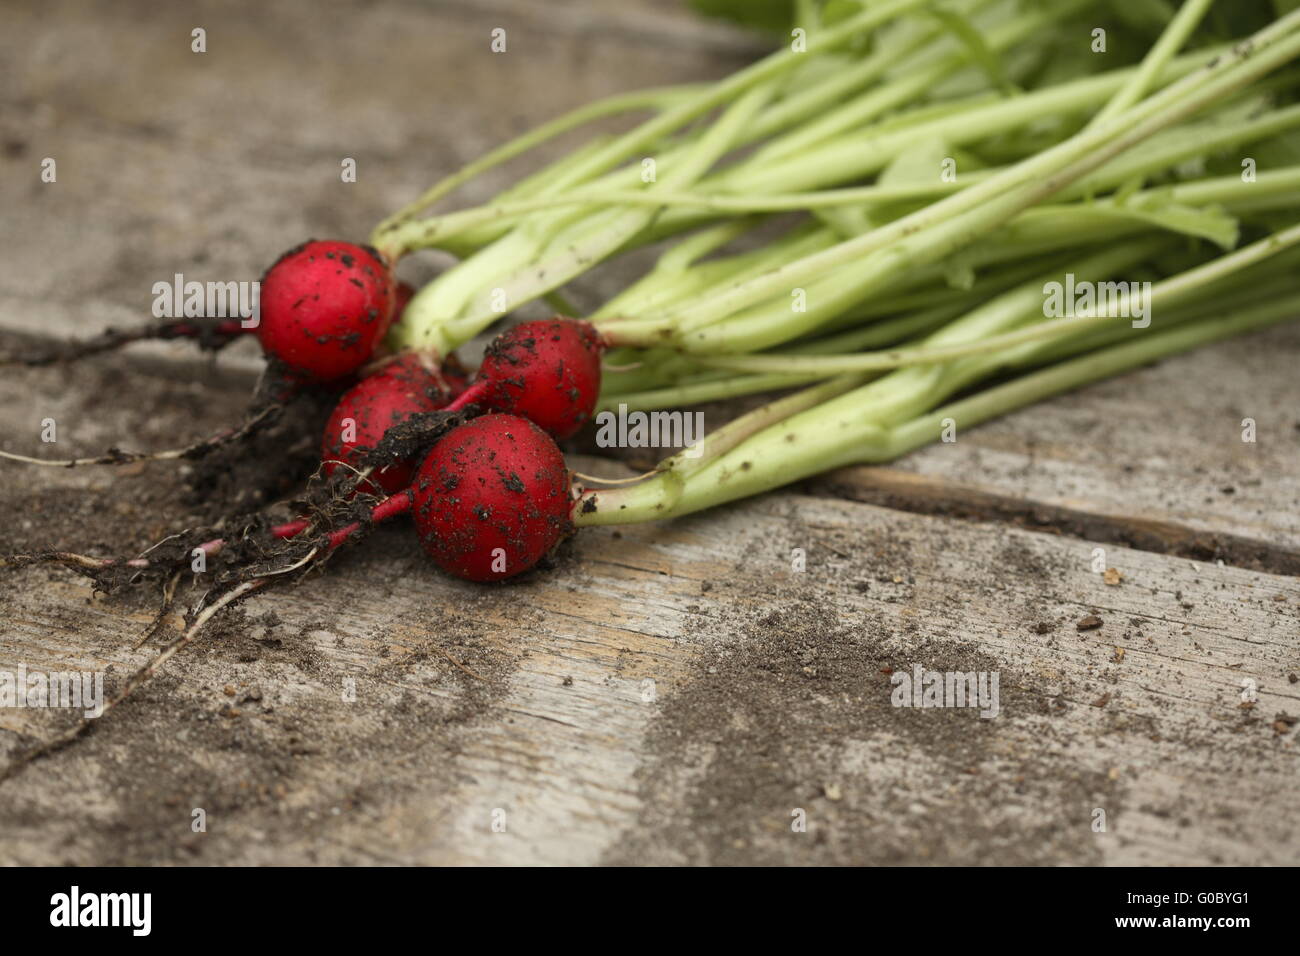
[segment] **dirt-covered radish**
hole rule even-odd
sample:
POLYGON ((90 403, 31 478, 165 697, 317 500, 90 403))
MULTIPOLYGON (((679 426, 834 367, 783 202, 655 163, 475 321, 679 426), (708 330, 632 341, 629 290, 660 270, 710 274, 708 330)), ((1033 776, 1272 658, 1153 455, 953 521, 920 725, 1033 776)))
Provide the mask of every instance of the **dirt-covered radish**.
POLYGON ((459 398, 471 385, 471 374, 453 352, 443 360, 441 370, 451 392, 451 397, 453 401, 459 398))
MULTIPOLYGON (((470 386, 470 375, 454 352, 446 355, 441 362, 441 374, 450 390, 450 399, 456 399, 470 386)), ((406 308, 416 293, 416 289, 405 281, 399 281, 395 288, 395 302, 391 326, 401 322, 406 308)))
POLYGON ((282 255, 261 280, 259 338, 265 353, 280 360, 288 370, 309 380, 326 381, 349 375, 366 363, 388 327, 393 314, 396 295, 390 268, 373 249, 337 240, 312 240, 282 255))
MULTIPOLYGON (((407 352, 360 382, 342 395, 325 427, 321 453, 325 475, 330 476, 342 463, 360 469, 366 455, 378 447, 388 429, 420 413, 434 411, 445 406, 450 398, 449 386, 437 368, 421 355, 407 352)), ((375 469, 369 479, 359 485, 358 490, 372 494, 395 494, 410 485, 415 471, 413 463, 403 460, 394 460, 375 469)))
POLYGON ((416 293, 415 287, 404 281, 398 281, 394 289, 393 323, 400 321, 404 310, 416 293))
POLYGON ((448 407, 454 411, 471 404, 525 417, 557 439, 571 437, 591 416, 600 391, 603 342, 595 328, 587 321, 558 318, 525 322, 499 335, 488 347, 474 383, 448 407))
POLYGON ((558 447, 548 435, 526 418, 495 413, 481 416, 452 430, 434 446, 422 463, 415 481, 413 515, 421 543, 440 569, 462 578, 479 582, 509 578, 532 567, 572 530, 570 476, 558 447))

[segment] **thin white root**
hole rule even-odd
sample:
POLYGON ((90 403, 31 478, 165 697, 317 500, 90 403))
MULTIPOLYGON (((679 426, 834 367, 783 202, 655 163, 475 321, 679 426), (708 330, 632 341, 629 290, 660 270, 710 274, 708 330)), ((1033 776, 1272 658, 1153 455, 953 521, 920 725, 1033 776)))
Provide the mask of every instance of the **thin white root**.
POLYGON ((87 731, 94 721, 108 714, 157 673, 158 669, 177 653, 193 641, 208 622, 218 611, 268 583, 269 579, 264 577, 244 582, 233 588, 212 604, 203 609, 185 631, 161 650, 151 661, 132 676, 117 696, 105 704, 97 718, 83 717, 69 730, 15 758, 0 774, 0 783, 11 778, 27 765, 72 743, 87 731))
POLYGON ((85 458, 63 459, 45 459, 0 451, 0 458, 43 467, 69 468, 94 465, 123 465, 143 461, 161 461, 197 457, 221 446, 238 440, 260 428, 277 410, 272 406, 267 406, 238 427, 201 441, 185 448, 173 449, 155 452, 125 452, 114 449, 103 455, 85 458))
POLYGON ((622 478, 605 478, 589 475, 578 471, 570 470, 572 475, 579 478, 588 483, 612 485, 618 485, 629 484, 642 481, 657 474, 660 470, 656 468, 638 475, 622 478))

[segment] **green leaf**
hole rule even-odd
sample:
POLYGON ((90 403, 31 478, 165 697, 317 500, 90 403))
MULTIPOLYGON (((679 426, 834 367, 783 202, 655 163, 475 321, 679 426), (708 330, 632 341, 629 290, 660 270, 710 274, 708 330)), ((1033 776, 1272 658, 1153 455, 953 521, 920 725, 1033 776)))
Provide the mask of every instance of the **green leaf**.
POLYGON ((697 12, 706 16, 728 20, 750 28, 779 33, 789 30, 795 22, 796 0, 688 0, 688 4, 697 12))
POLYGON ((943 264, 945 282, 950 288, 967 291, 973 288, 977 278, 974 266, 965 258, 958 255, 946 260, 943 264))
POLYGON ((943 160, 952 157, 952 149, 942 137, 933 136, 915 142, 898 154, 880 174, 877 181, 881 185, 898 185, 925 182, 937 182, 941 176, 943 160))
POLYGON ((1150 224, 1169 231, 1206 239, 1226 250, 1236 247, 1239 236, 1239 222, 1221 208, 1216 206, 1198 208, 1166 201, 1151 201, 1143 204, 1113 205, 1098 204, 1091 207, 1094 211, 1124 219, 1131 219, 1150 224))
POLYGON ((1005 95, 1013 95, 1019 91, 1009 80, 1002 62, 988 45, 980 32, 968 19, 957 12, 936 7, 924 12, 936 20, 958 39, 966 49, 974 64, 987 75, 991 83, 1005 95))
POLYGON ((1296 0, 1233 0, 1229 3, 1217 3, 1211 9, 1204 23, 1198 32, 1220 41, 1238 38, 1262 29, 1275 19, 1300 7, 1296 0))
POLYGON ((842 239, 848 239, 871 231, 876 224, 865 207, 824 207, 813 210, 814 216, 833 231, 842 239))
MULTIPOLYGON (((1300 164, 1300 131, 1289 131, 1256 144, 1243 152, 1255 159, 1260 167, 1266 169, 1300 164)), ((1235 171, 1241 169, 1241 156, 1232 156, 1223 166, 1235 171)))
POLYGON ((1157 33, 1161 31, 1175 13, 1175 8, 1165 0, 1108 0, 1108 5, 1113 13, 1119 20, 1130 28, 1157 33))
POLYGON ((831 26, 857 15, 863 12, 863 4, 857 0, 827 0, 822 9, 822 21, 825 26, 831 26))

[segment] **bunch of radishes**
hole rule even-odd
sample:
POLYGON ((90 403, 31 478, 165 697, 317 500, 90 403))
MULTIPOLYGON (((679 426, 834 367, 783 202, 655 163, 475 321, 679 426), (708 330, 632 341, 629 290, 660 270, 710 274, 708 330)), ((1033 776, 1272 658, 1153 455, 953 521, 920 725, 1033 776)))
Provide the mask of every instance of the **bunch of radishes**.
MULTIPOLYGON (((533 566, 572 530, 570 476, 555 440, 572 436, 591 415, 600 389, 602 340, 588 322, 560 318, 524 323, 500 335, 490 346, 472 384, 443 373, 436 357, 409 352, 375 362, 375 350, 410 293, 398 285, 389 267, 374 249, 337 241, 311 241, 284 254, 263 277, 258 337, 265 352, 301 381, 318 383, 342 380, 370 366, 374 370, 342 394, 324 431, 322 458, 326 475, 343 465, 364 475, 357 489, 376 496, 407 497, 422 544, 440 569, 472 581, 508 578, 533 566), (390 455, 378 464, 372 460, 390 429, 419 415, 438 411, 477 415, 441 436, 420 462, 390 455)), ((408 509, 389 506, 384 515, 408 509)))

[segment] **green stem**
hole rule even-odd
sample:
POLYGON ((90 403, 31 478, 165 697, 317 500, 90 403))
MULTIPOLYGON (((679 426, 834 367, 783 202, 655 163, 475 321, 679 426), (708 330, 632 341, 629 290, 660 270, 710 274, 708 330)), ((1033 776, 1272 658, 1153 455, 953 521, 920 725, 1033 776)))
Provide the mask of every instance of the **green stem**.
POLYGON ((404 221, 416 215, 473 178, 519 156, 559 135, 599 119, 645 109, 664 109, 701 94, 703 84, 639 90, 608 97, 583 106, 538 127, 498 147, 432 186, 416 200, 403 207, 379 224, 372 233, 371 243, 382 249, 388 248, 392 238, 388 234, 404 221))
MULTIPOLYGON (((813 145, 790 157, 770 157, 762 151, 701 183, 702 190, 741 195, 793 192, 855 180, 879 172, 914 143, 926 139, 939 139, 953 146, 966 146, 1042 120, 1084 111, 1106 100, 1134 71, 1127 69, 1066 83, 1007 100, 987 101, 987 97, 977 97, 971 102, 923 108, 867 128, 864 132, 813 145)), ((710 218, 710 213, 678 207, 667 209, 644 238, 647 242, 665 238, 710 218)), ((1175 59, 1164 76, 1170 80, 1188 74, 1212 55, 1205 52, 1175 59)), ((932 195, 944 196, 953 190, 940 183, 932 195)))
POLYGON ((895 429, 884 460, 893 458, 940 438, 945 419, 951 419, 961 427, 968 427, 1074 388, 1136 368, 1165 357, 1296 318, 1300 313, 1300 296, 1294 295, 1288 298, 1260 304, 1230 317, 1206 320, 1169 331, 1145 336, 1138 342, 1111 347, 1029 375, 944 407, 895 429))
MULTIPOLYGON (((661 254, 653 268, 606 303, 589 318, 593 319, 609 315, 635 315, 659 305, 666 305, 701 291, 717 279, 719 270, 718 259, 705 266, 696 266, 696 262, 756 228, 763 221, 747 217, 724 222, 687 237, 661 254)), ((733 274, 726 267, 728 262, 735 263, 736 256, 721 260, 723 276, 733 274)), ((776 241, 777 245, 788 246, 792 240, 787 236, 776 241)))
MULTIPOLYGON (((870 294, 897 282, 899 277, 948 256, 1128 147, 1288 58, 1300 53, 1300 37, 1291 37, 1259 53, 1239 53, 1232 69, 1220 73, 1217 65, 1202 73, 1210 78, 1190 93, 1179 83, 1143 104, 1123 123, 1110 123, 1076 143, 1078 137, 965 191, 820 254, 778 267, 760 278, 723 293, 698 306, 679 310, 654 322, 606 333, 619 344, 670 344, 694 354, 756 351, 801 335, 870 294), (709 328, 736 306, 770 296, 774 301, 807 283, 806 312, 787 312, 762 304, 709 328), (841 268, 858 259, 852 272, 841 268), (837 268, 826 279, 815 278, 837 268)), ((1249 52, 1249 43, 1238 48, 1249 52)))
MULTIPOLYGON (((767 372, 839 374, 848 372, 877 371, 920 365, 938 364, 969 356, 994 352, 1024 344, 1084 332, 1135 313, 1129 292, 1119 292, 1113 311, 1096 315, 1060 317, 1021 329, 958 344, 842 355, 802 356, 788 353, 746 356, 704 356, 697 359, 704 366, 755 373, 767 372)), ((1147 316, 1158 304, 1163 307, 1235 272, 1245 269, 1300 243, 1300 229, 1298 225, 1198 267, 1161 281, 1152 287, 1142 310, 1147 316)), ((1042 310, 1041 300, 1028 310, 1026 314, 1042 310)))
POLYGON ((693 192, 633 190, 578 191, 557 196, 475 208, 403 224, 390 232, 387 239, 390 248, 402 254, 418 249, 436 247, 446 238, 495 221, 513 219, 532 213, 579 206, 597 208, 607 206, 683 207, 729 213, 753 213, 791 211, 841 206, 927 199, 953 192, 987 176, 986 172, 968 174, 960 187, 956 183, 924 184, 917 183, 809 192, 741 197, 693 192))
POLYGON ((840 376, 818 385, 769 402, 734 419, 707 434, 695 448, 685 450, 661 462, 657 471, 672 471, 684 478, 702 470, 715 460, 738 446, 748 438, 799 413, 806 411, 862 385, 869 377, 860 373, 840 376))
POLYGON ((1300 105, 1271 111, 1249 119, 1226 122, 1211 120, 1165 131, 1127 153, 1112 160, 1095 172, 1063 190, 1059 197, 1063 199, 1084 198, 1174 167, 1185 161, 1267 138, 1294 128, 1300 124, 1300 105))
MULTIPOLYGON (((1161 331, 1192 322, 1213 319, 1258 306, 1274 304, 1295 294, 1295 283, 1288 278, 1264 283, 1259 268, 1244 274, 1259 284, 1246 288, 1233 288, 1236 283, 1232 281, 1224 283, 1207 292, 1208 298, 1201 298, 1172 307, 1162 315, 1161 331)), ((1048 342, 1036 343, 1017 349, 1010 357, 1017 368, 1053 363, 1098 349, 1118 344, 1132 337, 1132 330, 1123 326, 1107 326, 1082 334, 1048 342)))
POLYGON ((624 404, 629 410, 642 411, 684 407, 795 387, 828 377, 819 373, 807 374, 771 374, 726 377, 719 374, 710 379, 642 391, 637 391, 600 396, 596 410, 613 410, 624 404))
MULTIPOLYGON (((861 288, 861 274, 846 271, 807 285, 808 312, 805 333, 857 324, 871 318, 907 309, 962 299, 963 291, 945 286, 948 275, 1004 262, 1021 262, 1024 258, 1065 248, 1118 240, 1146 231, 1148 225, 1140 215, 1121 217, 1106 212, 1101 203, 1074 207, 1066 230, 1055 209, 1031 208, 946 261, 919 268, 896 271, 872 287, 870 297, 861 288), (889 295, 882 293, 902 288, 917 290, 889 295), (926 286, 939 281, 938 289, 926 286)), ((1159 187, 1127 197, 1129 206, 1142 207, 1160 202, 1193 205, 1222 204, 1228 212, 1240 215, 1300 207, 1300 165, 1259 174, 1256 182, 1244 183, 1239 175, 1159 187)), ((777 330, 768 345, 799 337, 789 334, 790 301, 779 298, 712 326, 714 333, 725 338, 733 332, 741 341, 765 329, 777 330)), ((658 322, 630 320, 620 323, 615 338, 626 342, 663 343, 658 322)), ((1027 275, 1038 268, 1031 263, 1027 275)))
MULTIPOLYGON (((611 409, 624 402, 632 410, 646 410, 686 406, 797 386, 831 376, 817 372, 792 374, 780 372, 752 375, 729 376, 722 372, 698 372, 701 363, 691 360, 689 365, 680 367, 686 378, 671 376, 675 368, 661 366, 651 370, 649 375, 637 378, 610 381, 608 376, 597 409, 611 409), (669 385, 650 388, 645 382, 663 381, 666 377, 673 383, 669 385)), ((912 336, 931 331, 968 311, 997 289, 986 285, 980 296, 927 309, 813 341, 798 348, 799 354, 821 354, 900 341, 912 336)), ((670 352, 680 361, 687 358, 670 352)))
POLYGON ((772 261, 800 257, 829 247, 837 240, 828 230, 804 226, 793 230, 760 248, 724 258, 714 259, 686 270, 669 267, 653 270, 640 282, 593 313, 590 319, 598 324, 604 321, 617 319, 621 321, 654 308, 670 307, 680 301, 705 294, 717 286, 744 281, 769 269, 772 261))
MULTIPOLYGON (((914 74, 901 77, 839 108, 764 146, 752 159, 751 166, 760 167, 793 157, 803 158, 838 135, 862 126, 927 92, 943 80, 970 63, 969 51, 961 51, 950 55, 914 74)), ((1025 13, 1008 22, 989 31, 987 46, 994 52, 1003 51, 1029 39, 1054 22, 1069 16, 1087 5, 1087 0, 1068 0, 1025 13)), ((734 175, 744 176, 739 169, 734 175)))
MULTIPOLYGON (((806 384, 835 374, 829 370, 823 373, 800 372, 728 375, 724 372, 694 372, 661 387, 616 387, 607 375, 608 390, 597 407, 607 410, 625 402, 632 411, 673 408, 806 384)), ((1215 281, 1209 299, 1199 295, 1193 303, 1175 304, 1162 312, 1161 326, 1218 315, 1261 299, 1285 297, 1294 289, 1293 275, 1300 262, 1300 246, 1215 281)), ((940 326, 986 302, 992 294, 1046 269, 1041 264, 1028 272, 1017 270, 1012 276, 1000 277, 999 285, 983 284, 981 293, 967 299, 819 339, 791 351, 798 355, 823 355, 896 342, 940 326)), ((1051 361, 1084 350, 1113 344, 1128 331, 1114 325, 1091 331, 1067 335, 1055 340, 1015 348, 1016 360, 1051 361)))
MULTIPOLYGON (((715 344, 697 331, 745 307, 793 289, 830 270, 843 267, 871 253, 886 253, 860 265, 876 281, 904 262, 931 260, 964 244, 967 237, 980 234, 1091 171, 1120 152, 1300 53, 1298 38, 1277 39, 1275 29, 1260 34, 1123 114, 1123 122, 1114 121, 1081 133, 978 184, 873 231, 831 249, 779 267, 695 307, 676 310, 663 316, 666 334, 685 335, 683 344, 691 350, 706 350, 715 344)), ((1300 22, 1299 11, 1275 23, 1294 29, 1300 22)))
POLYGON ((1019 378, 891 427, 872 417, 864 417, 853 392, 779 423, 749 438, 676 487, 660 476, 616 491, 585 491, 574 511, 578 526, 640 522, 678 516, 766 491, 832 468, 855 463, 888 461, 940 438, 949 420, 963 429, 1040 400, 1199 346, 1297 317, 1300 312, 1300 294, 1243 310, 1231 317, 1198 322, 1166 332, 1141 332, 1139 341, 1102 350, 1019 378))
MULTIPOLYGON (((509 309, 561 285, 615 251, 651 220, 656 211, 614 208, 597 217, 598 226, 581 242, 562 242, 556 257, 540 262, 530 261, 526 269, 497 277, 498 284, 470 304, 471 315, 462 319, 437 321, 447 287, 435 283, 425 287, 409 302, 402 322, 396 328, 398 345, 445 354, 476 334, 509 309), (505 299, 504 309, 496 305, 498 297, 505 299)), ((746 124, 775 91, 770 84, 749 89, 724 112, 686 157, 663 178, 665 188, 669 189, 692 182, 728 151, 746 124)), ((498 258, 514 259, 511 243, 534 249, 539 239, 549 228, 551 223, 537 223, 531 236, 527 231, 517 231, 488 251, 498 258)), ((458 277, 460 289, 473 290, 478 284, 475 274, 462 271, 458 277)))
MULTIPOLYGON (((915 142, 935 137, 953 146, 965 146, 1044 120, 1085 112, 1102 103, 1134 74, 1133 67, 1067 82, 1010 99, 987 100, 984 96, 965 108, 952 107, 935 112, 929 109, 919 110, 917 118, 904 114, 897 119, 823 142, 789 157, 774 159, 758 153, 739 165, 704 181, 703 187, 714 190, 739 194, 798 191, 815 184, 828 185, 855 180, 879 171, 915 142)), ((1174 59, 1161 77, 1167 81, 1187 77, 1218 51, 1203 51, 1174 59)))
MULTIPOLYGON (((395 347, 430 347, 444 352, 494 320, 498 314, 469 303, 465 293, 488 285, 508 270, 501 268, 508 261, 540 266, 532 274, 535 278, 551 272, 549 265, 543 269, 537 261, 539 236, 549 238, 563 265, 565 248, 580 243, 586 234, 582 228, 557 236, 552 224, 550 234, 536 226, 529 228, 530 241, 520 241, 483 262, 466 262, 437 279, 411 303, 405 320, 396 328, 390 342, 395 347), (458 316, 465 324, 454 332, 427 329, 423 326, 456 321, 458 316)), ((578 171, 588 174, 626 158, 639 142, 635 137, 668 132, 674 119, 686 121, 684 107, 654 120, 617 141, 569 176, 564 177, 564 189, 578 180, 578 171)), ((721 103, 756 76, 776 76, 792 63, 781 66, 770 58, 723 83, 729 96, 718 95, 721 103)), ((832 49, 855 31, 867 29, 869 22, 856 17, 816 38, 816 49, 832 49)), ((913 8, 912 0, 899 0, 893 4, 880 4, 863 16, 873 16, 871 23, 881 22, 913 8)), ((521 283, 519 291, 530 297, 544 293, 545 288, 536 288, 539 280, 521 283)), ((593 229, 592 242, 604 242, 604 232, 599 221, 593 229)), ((519 277, 527 274, 527 265, 516 270, 519 277)), ((546 190, 548 196, 562 191, 559 187, 546 190)))
MULTIPOLYGON (((981 182, 1003 169, 970 171, 958 182, 916 182, 803 192, 737 196, 690 191, 678 192, 630 190, 577 191, 563 195, 485 206, 402 224, 385 237, 390 247, 399 254, 436 245, 443 239, 491 222, 564 207, 617 205, 682 207, 728 213, 755 213, 803 210, 933 199, 947 195, 981 182)), ((1271 136, 1300 125, 1300 106, 1291 106, 1237 124, 1207 123, 1172 131, 1108 163, 1093 174, 1061 192, 1063 198, 1090 195, 1113 186, 1170 167, 1186 159, 1271 136)))
POLYGON ((1186 42, 1196 27, 1204 17, 1213 0, 1186 0, 1143 60, 1137 72, 1094 117, 1090 125, 1097 126, 1109 121, 1135 104, 1155 85, 1157 78, 1169 61, 1186 42))
MULTIPOLYGON (((924 61, 925 54, 936 52, 941 44, 933 42, 918 51, 922 44, 939 36, 941 31, 931 27, 902 38, 891 36, 889 41, 859 63, 817 79, 808 88, 795 91, 770 107, 751 125, 740 145, 756 142, 812 116, 827 118, 844 114, 844 125, 853 125, 865 115, 876 115, 908 100, 928 84, 917 84, 906 78, 894 80, 879 90, 873 90, 864 95, 873 105, 864 110, 860 98, 851 102, 854 112, 851 118, 846 115, 846 105, 827 110, 843 95, 866 86, 904 62, 924 61)), ((1069 11, 1055 9, 1021 18, 1017 29, 1000 40, 995 39, 993 46, 1006 46, 1023 39, 1069 11)), ((610 174, 591 185, 600 188, 613 188, 631 181, 634 170, 621 170, 610 174)), ((678 159, 680 145, 662 155, 663 165, 670 165, 678 159)), ((989 5, 989 0, 971 0, 969 13, 989 5)), ((492 221, 498 225, 515 221, 508 217, 493 217, 492 221)), ((441 232, 447 242, 448 231, 444 228, 441 232)))
MULTIPOLYGON (((814 341, 830 342, 837 333, 846 335, 843 348, 826 348, 822 352, 829 353, 886 345, 901 341, 906 336, 879 338, 873 334, 861 339, 856 338, 862 327, 871 320, 952 306, 958 306, 958 314, 975 307, 989 298, 1039 274, 1061 259, 1059 251, 1044 245, 1027 250, 1011 267, 985 273, 968 286, 955 286, 948 281, 945 262, 895 284, 901 290, 889 295, 878 295, 830 320, 810 334, 818 336, 814 341), (1045 250, 1056 255, 1038 255, 1045 250)), ((889 323, 873 322, 869 328, 886 328, 899 318, 891 318, 889 323)), ((1086 240, 1070 246, 1087 246, 1086 240)), ((804 351, 796 346, 793 351, 804 351)))

